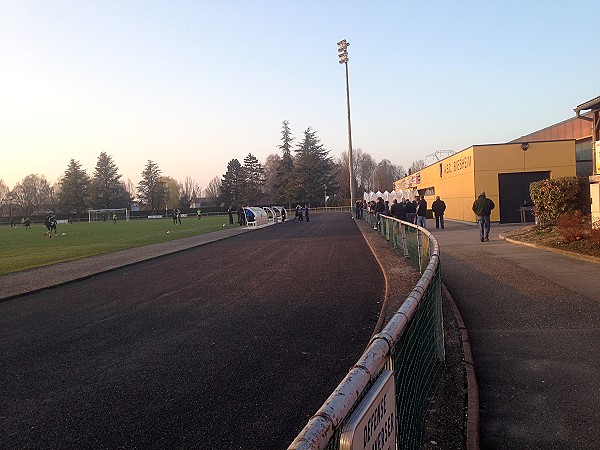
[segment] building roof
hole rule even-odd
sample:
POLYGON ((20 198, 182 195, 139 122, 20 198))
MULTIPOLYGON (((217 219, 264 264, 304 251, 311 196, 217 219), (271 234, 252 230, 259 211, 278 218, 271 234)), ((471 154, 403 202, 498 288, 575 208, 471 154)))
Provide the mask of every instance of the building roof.
POLYGON ((581 111, 592 110, 596 110, 600 109, 600 96, 599 96, 577 106, 574 110, 577 116, 579 116, 581 111))

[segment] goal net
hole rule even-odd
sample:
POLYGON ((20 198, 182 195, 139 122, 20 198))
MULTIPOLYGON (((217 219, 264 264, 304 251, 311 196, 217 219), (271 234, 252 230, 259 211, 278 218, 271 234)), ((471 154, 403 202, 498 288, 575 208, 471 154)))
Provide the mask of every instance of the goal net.
POLYGON ((126 208, 119 208, 115 209, 98 209, 88 210, 88 222, 103 221, 113 221, 115 216, 117 220, 122 220, 129 221, 130 217, 130 211, 126 208))

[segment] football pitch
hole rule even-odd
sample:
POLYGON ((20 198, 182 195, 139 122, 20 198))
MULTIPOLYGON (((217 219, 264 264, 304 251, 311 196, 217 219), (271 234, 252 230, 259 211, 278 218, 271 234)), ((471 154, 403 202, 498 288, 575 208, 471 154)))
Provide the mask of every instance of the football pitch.
POLYGON ((182 218, 182 224, 173 224, 172 218, 154 219, 136 219, 128 221, 123 220, 102 222, 76 222, 68 224, 58 224, 57 235, 49 238, 43 234, 47 231, 43 224, 32 224, 29 230, 20 224, 15 229, 7 225, 0 226, 0 275, 111 252, 212 232, 230 227, 240 226, 236 223, 230 225, 227 215, 202 217, 201 221, 194 217, 182 218))

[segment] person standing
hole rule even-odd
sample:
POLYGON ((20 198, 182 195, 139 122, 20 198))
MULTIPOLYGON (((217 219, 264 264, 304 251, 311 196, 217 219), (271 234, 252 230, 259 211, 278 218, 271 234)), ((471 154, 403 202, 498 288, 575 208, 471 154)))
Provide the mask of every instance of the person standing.
POLYGON ((44 225, 46 226, 47 230, 47 231, 44 235, 44 236, 48 236, 50 239, 52 236, 52 229, 56 230, 56 226, 52 224, 54 224, 54 222, 53 213, 49 213, 44 220, 44 225))
POLYGON ((398 203, 397 200, 398 199, 394 199, 391 207, 390 210, 392 216, 397 219, 400 219, 401 215, 401 204, 398 203))
POLYGON ((295 218, 294 216, 293 222, 297 220, 295 219, 298 219, 298 222, 303 221, 302 211, 302 207, 298 204, 297 204, 295 212, 295 218))
POLYGON ((375 209, 374 212, 376 216, 376 223, 374 227, 375 230, 379 229, 380 223, 380 215, 385 213, 386 208, 385 205, 384 201, 382 197, 378 197, 375 205, 375 209))
POLYGON ((362 217, 362 205, 363 205, 361 200, 357 200, 355 204, 355 218, 357 219, 361 219, 362 217))
POLYGON ((491 227, 490 218, 491 212, 495 207, 494 202, 490 199, 486 197, 486 192, 482 190, 478 197, 474 202, 472 206, 472 211, 476 214, 480 230, 480 242, 489 241, 489 236, 491 227))
POLYGON ((405 207, 406 217, 406 221, 412 224, 416 223, 415 222, 416 205, 414 201, 407 200, 405 207))
POLYGON ((426 225, 427 203, 427 202, 424 198, 424 196, 420 196, 417 201, 417 212, 416 210, 417 218, 417 225, 425 229, 427 228, 426 225))
POLYGON ((230 206, 227 211, 229 220, 229 224, 233 224, 233 210, 231 206, 230 206))
POLYGON ((112 218, 113 224, 116 224, 117 220, 117 214, 114 212, 113 211, 112 218))
POLYGON ((239 227, 244 225, 245 216, 243 208, 240 206, 238 206, 237 211, 237 215, 239 227))
POLYGON ((304 214, 306 219, 306 222, 309 222, 309 209, 308 204, 305 204, 304 210, 304 214))
POLYGON ((445 202, 440 199, 440 196, 436 196, 436 200, 432 204, 432 210, 434 214, 436 222, 436 229, 440 228, 444 230, 444 215, 446 208, 445 202))
POLYGON ((50 224, 50 228, 49 232, 50 238, 53 230, 54 234, 55 238, 57 235, 57 220, 53 213, 50 213, 50 218, 49 220, 50 224))

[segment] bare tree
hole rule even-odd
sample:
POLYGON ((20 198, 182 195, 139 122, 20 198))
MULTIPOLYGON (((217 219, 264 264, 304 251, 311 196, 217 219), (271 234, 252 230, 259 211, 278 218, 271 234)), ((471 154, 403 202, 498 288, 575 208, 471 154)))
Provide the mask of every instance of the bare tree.
POLYGON ((137 197, 137 190, 135 185, 130 178, 128 178, 126 183, 125 184, 125 188, 129 195, 132 201, 136 201, 137 197))
POLYGON ((4 204, 8 199, 8 195, 10 191, 8 187, 3 180, 4 179, 0 179, 0 205, 4 204))
POLYGON ((376 167, 376 163, 369 153, 363 152, 362 149, 357 149, 357 161, 358 167, 355 173, 357 174, 357 181, 360 189, 364 191, 370 191, 374 190, 374 181, 373 174, 376 167))
POLYGON ((192 203, 195 196, 196 187, 197 185, 195 180, 188 176, 186 176, 184 183, 179 183, 179 207, 182 209, 189 208, 192 203))
POLYGON ((424 160, 420 159, 422 160, 413 161, 410 168, 409 169, 408 174, 412 174, 417 172, 426 167, 424 160))
POLYGON ((382 191, 392 191, 394 188, 394 182, 401 178, 401 173, 398 166, 393 165, 389 160, 383 159, 377 166, 374 171, 374 179, 375 185, 373 190, 382 191))
POLYGON ((179 207, 180 191, 180 185, 176 180, 171 177, 167 176, 162 176, 161 181, 165 184, 166 190, 165 207, 169 209, 174 209, 179 207))
POLYGON ((51 208, 54 202, 54 191, 43 175, 31 174, 25 177, 21 182, 17 183, 11 193, 11 195, 17 205, 21 207, 24 215, 31 215, 35 213, 44 213, 51 208))
MULTIPOLYGON (((218 205, 218 201, 220 193, 221 185, 221 178, 218 176, 216 176, 212 179, 211 179, 204 191, 206 198, 207 198, 216 205, 218 205)), ((225 206, 230 206, 229 204, 225 206)))

